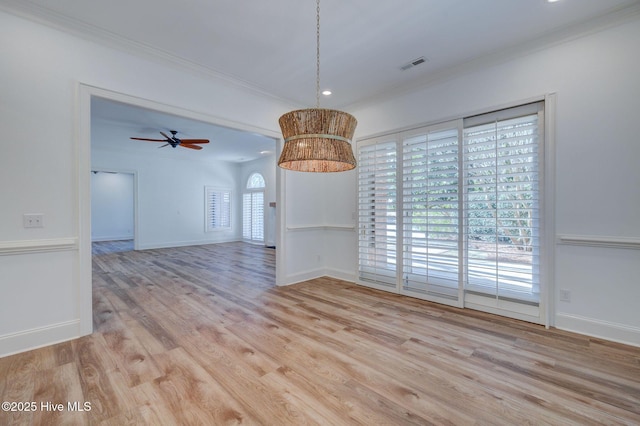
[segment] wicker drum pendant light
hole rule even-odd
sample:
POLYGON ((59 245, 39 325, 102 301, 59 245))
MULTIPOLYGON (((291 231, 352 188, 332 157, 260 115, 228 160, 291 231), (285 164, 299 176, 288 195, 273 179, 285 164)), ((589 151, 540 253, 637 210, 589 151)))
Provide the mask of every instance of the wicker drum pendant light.
POLYGON ((357 123, 356 119, 348 113, 336 110, 320 108, 320 0, 317 0, 317 26, 316 39, 317 43, 316 56, 317 61, 316 72, 316 108, 297 110, 286 113, 280 117, 279 122, 285 142, 278 164, 282 168, 290 170, 306 172, 338 172, 350 170, 356 167, 356 161, 352 151, 351 142, 357 123))

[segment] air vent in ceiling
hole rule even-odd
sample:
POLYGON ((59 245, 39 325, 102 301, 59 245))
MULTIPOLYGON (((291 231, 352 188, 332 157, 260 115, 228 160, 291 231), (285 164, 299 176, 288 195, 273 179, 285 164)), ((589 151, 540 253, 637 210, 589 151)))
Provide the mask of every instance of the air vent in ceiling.
POLYGON ((401 70, 405 71, 411 68, 426 62, 427 59, 424 57, 419 57, 407 63, 400 67, 402 69, 401 70))

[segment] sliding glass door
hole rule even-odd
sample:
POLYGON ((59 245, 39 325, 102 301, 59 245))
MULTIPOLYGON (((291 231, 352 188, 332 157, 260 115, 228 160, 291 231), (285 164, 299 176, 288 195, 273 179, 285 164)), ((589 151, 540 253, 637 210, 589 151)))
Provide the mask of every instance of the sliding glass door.
POLYGON ((397 197, 397 155, 395 138, 378 140, 359 149, 358 176, 358 193, 359 241, 358 245, 359 273, 360 278, 368 283, 371 287, 389 290, 395 289, 397 285, 397 197))
POLYGON ((540 290, 541 176, 543 153, 543 103, 535 103, 519 107, 426 127, 360 143, 358 148, 359 160, 359 280, 360 284, 460 307, 466 306, 540 323, 540 290))
POLYGON ((402 174, 400 183, 402 190, 401 216, 402 220, 402 274, 401 293, 447 304, 459 305, 461 293, 460 280, 460 264, 461 256, 460 233, 462 216, 460 212, 461 203, 459 179, 459 148, 461 137, 461 121, 433 126, 403 135, 401 144, 402 164, 402 174))
POLYGON ((464 284, 466 305, 478 308, 483 307, 491 311, 508 309, 521 314, 537 316, 540 299, 540 248, 541 176, 543 152, 542 133, 543 112, 541 102, 466 119, 464 125, 464 181, 465 201, 464 205, 466 256, 466 271, 464 284))

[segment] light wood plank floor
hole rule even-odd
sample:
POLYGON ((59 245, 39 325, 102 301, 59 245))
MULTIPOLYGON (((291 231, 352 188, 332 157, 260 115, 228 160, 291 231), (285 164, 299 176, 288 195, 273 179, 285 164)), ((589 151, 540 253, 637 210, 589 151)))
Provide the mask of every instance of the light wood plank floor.
POLYGON ((33 412, 0 412, 0 425, 144 424, 378 425, 430 424, 445 425, 565 425, 640 424, 640 349, 476 312, 451 308, 372 290, 334 279, 323 278, 283 288, 273 287, 275 251, 240 242, 196 247, 101 254, 94 257, 94 334, 80 339, 0 359, 0 394, 3 401, 23 402, 36 401, 39 409, 33 412), (91 411, 69 412, 67 402, 90 402, 91 411), (65 404, 62 411, 47 411, 39 408, 42 401, 65 404))
POLYGON ((126 252, 134 250, 134 240, 119 240, 115 241, 96 242, 92 244, 92 255, 96 256, 97 255, 107 254, 119 252, 126 252))

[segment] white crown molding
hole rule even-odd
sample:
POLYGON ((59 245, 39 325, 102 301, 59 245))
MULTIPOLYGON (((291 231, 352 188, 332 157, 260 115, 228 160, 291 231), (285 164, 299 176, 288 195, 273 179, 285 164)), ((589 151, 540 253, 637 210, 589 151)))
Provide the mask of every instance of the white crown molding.
MULTIPOLYGON (((351 103, 339 104, 332 107, 348 111, 401 96, 408 93, 435 85, 482 68, 506 62, 516 58, 526 56, 540 50, 587 36, 636 19, 640 13, 640 1, 627 6, 620 7, 606 14, 547 34, 534 40, 470 60, 461 64, 431 73, 423 79, 406 84, 401 84, 351 103)), ((177 56, 146 44, 134 41, 79 20, 73 19, 41 6, 33 4, 27 0, 3 0, 0 9, 15 15, 82 38, 89 38, 96 43, 179 68, 204 77, 215 79, 235 87, 239 87, 264 97, 291 105, 295 108, 304 106, 296 101, 278 96, 250 82, 177 56)))
POLYGON ((194 74, 219 81, 233 87, 239 87, 253 93, 272 100, 296 106, 300 106, 298 102, 278 96, 250 82, 180 57, 144 43, 138 42, 79 20, 71 18, 49 9, 24 0, 3 0, 3 4, 0 4, 0 10, 31 21, 78 37, 82 39, 88 39, 98 44, 118 50, 127 52, 139 57, 156 61, 165 65, 169 65, 194 74))
POLYGON ((70 251, 78 249, 78 238, 73 237, 71 238, 45 239, 39 240, 7 241, 0 241, 0 256, 5 255, 30 254, 63 251, 70 251))
POLYGON ((622 237, 600 236, 578 235, 557 235, 557 244, 578 246, 595 247, 617 248, 621 249, 640 249, 640 239, 636 238, 622 237))
POLYGON ((334 108, 350 111, 365 107, 371 104, 382 102, 439 84, 484 68, 507 62, 522 57, 527 56, 544 49, 576 40, 637 19, 640 14, 640 1, 633 4, 616 9, 604 15, 548 33, 541 37, 497 51, 493 53, 475 58, 455 66, 445 68, 428 74, 425 78, 405 84, 401 84, 348 104, 336 105, 334 108))

